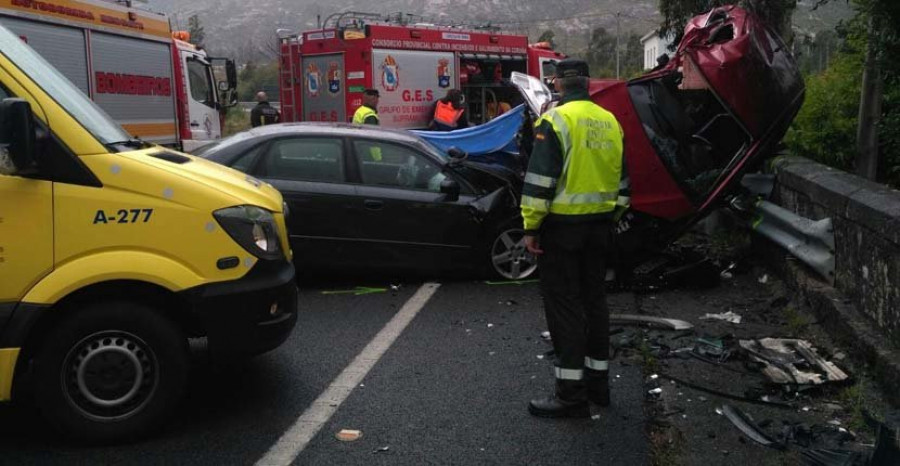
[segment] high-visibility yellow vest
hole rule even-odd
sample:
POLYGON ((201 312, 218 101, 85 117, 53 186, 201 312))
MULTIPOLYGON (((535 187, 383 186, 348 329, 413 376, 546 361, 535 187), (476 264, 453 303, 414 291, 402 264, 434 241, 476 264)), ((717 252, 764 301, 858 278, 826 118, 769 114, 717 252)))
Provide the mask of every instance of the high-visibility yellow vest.
POLYGON ((562 173, 558 179, 533 173, 526 174, 525 183, 545 188, 555 188, 555 197, 551 200, 522 195, 522 205, 526 229, 537 228, 546 213, 565 215, 586 215, 610 212, 615 209, 618 196, 623 160, 623 135, 620 125, 612 114, 601 107, 587 100, 576 100, 550 110, 536 122, 536 126, 546 121, 550 124, 562 146, 564 161, 562 173), (530 212, 537 213, 534 222, 529 222, 530 212))
POLYGON ((373 109, 367 106, 363 105, 358 108, 354 114, 352 121, 352 123, 359 124, 365 124, 365 120, 370 116, 374 116, 377 121, 378 117, 377 112, 373 109))

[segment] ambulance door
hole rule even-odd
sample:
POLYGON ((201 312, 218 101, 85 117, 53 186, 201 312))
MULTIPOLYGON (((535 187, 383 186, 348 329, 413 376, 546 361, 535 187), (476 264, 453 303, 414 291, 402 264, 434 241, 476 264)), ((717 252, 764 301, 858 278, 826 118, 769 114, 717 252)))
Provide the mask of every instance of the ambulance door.
POLYGON ((347 122, 344 55, 340 53, 319 55, 303 56, 301 62, 301 72, 303 80, 302 88, 303 116, 303 121, 336 122, 347 122))
MULTIPOLYGON (((17 305, 32 286, 53 269, 53 182, 18 175, 6 146, 0 150, 0 333, 17 305)), ((0 101, 12 96, 0 83, 0 101)), ((0 127, 7 125, 5 112, 0 108, 0 127)), ((0 68, 0 81, 8 78, 4 70, 0 68)))

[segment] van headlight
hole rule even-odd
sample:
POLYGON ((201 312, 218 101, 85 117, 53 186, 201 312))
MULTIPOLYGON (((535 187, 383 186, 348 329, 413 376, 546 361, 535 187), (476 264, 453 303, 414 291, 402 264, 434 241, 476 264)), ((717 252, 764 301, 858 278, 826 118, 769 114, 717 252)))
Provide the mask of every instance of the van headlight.
POLYGON ((262 259, 277 259, 281 257, 281 250, 275 221, 271 212, 255 206, 244 205, 217 210, 213 214, 220 225, 234 240, 246 250, 255 256, 262 259))

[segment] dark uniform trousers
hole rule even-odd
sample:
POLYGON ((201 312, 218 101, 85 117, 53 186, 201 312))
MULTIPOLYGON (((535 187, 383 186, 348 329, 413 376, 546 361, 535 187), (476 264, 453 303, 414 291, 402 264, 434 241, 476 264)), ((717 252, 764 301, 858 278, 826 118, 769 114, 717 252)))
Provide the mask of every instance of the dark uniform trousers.
POLYGON ((584 370, 584 381, 557 379, 556 387, 557 397, 567 401, 581 401, 588 397, 594 399, 602 390, 608 398, 607 372, 585 369, 585 357, 601 361, 609 361, 609 313, 604 290, 607 256, 612 243, 613 225, 611 220, 601 219, 581 223, 557 221, 552 214, 545 219, 540 232, 540 245, 544 252, 539 258, 542 291, 546 316, 557 360, 555 367, 565 369, 584 370))

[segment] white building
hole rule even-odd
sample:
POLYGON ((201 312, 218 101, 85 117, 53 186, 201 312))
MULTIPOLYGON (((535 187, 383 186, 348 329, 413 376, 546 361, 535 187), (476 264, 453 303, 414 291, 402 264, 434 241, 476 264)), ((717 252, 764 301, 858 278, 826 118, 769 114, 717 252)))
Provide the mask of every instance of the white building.
POLYGON ((667 49, 673 42, 671 34, 665 38, 660 38, 657 31, 654 30, 639 39, 643 45, 644 55, 644 70, 651 69, 657 66, 657 57, 665 53, 671 58, 674 54, 667 49))

